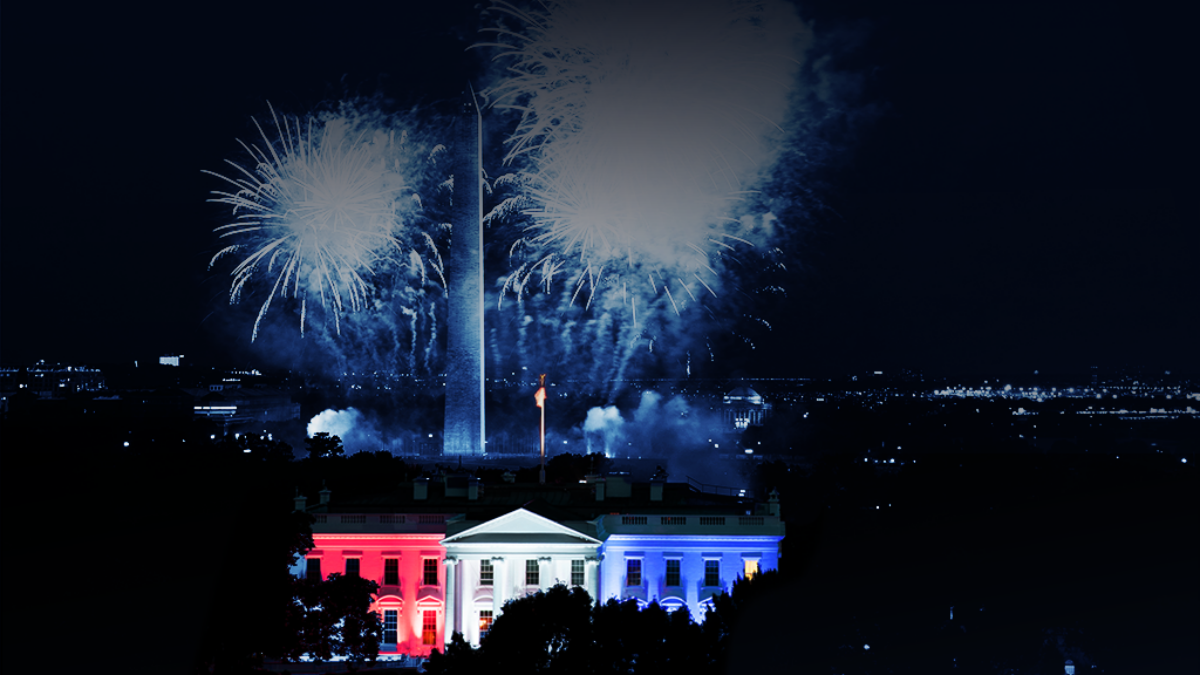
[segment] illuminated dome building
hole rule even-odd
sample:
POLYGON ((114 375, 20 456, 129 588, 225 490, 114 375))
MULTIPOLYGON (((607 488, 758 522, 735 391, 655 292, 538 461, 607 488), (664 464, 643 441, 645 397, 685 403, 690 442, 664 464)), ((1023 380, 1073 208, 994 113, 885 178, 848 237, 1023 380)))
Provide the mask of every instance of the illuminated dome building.
POLYGON ((743 430, 750 426, 761 426, 771 413, 771 404, 765 403, 763 397, 757 392, 748 386, 739 386, 724 395, 722 414, 725 423, 739 430, 743 430))

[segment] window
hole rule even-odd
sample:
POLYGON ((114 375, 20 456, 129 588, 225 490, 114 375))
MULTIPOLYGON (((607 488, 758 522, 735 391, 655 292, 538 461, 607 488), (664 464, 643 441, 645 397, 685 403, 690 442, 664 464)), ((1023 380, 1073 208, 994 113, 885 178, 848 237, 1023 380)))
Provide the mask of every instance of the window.
POLYGON ((396 644, 398 635, 397 629, 398 623, 398 610, 384 610, 383 631, 383 642, 386 644, 396 644))
POLYGON ((492 561, 488 560, 482 560, 480 567, 480 575, 479 582, 480 586, 492 586, 494 583, 494 570, 492 561))
POLYGON ((640 586, 642 582, 641 578, 642 570, 642 559, 627 559, 627 573, 626 586, 640 586))
POLYGON ((321 574, 321 562, 320 558, 307 558, 306 577, 311 580, 320 580, 323 578, 321 574))
POLYGON ((665 586, 681 586, 681 573, 680 575, 681 560, 677 559, 668 559, 666 562, 666 575, 665 586))
POLYGON ((744 562, 744 575, 746 579, 751 579, 759 573, 759 560, 745 559, 744 562))
POLYGON ((358 577, 360 574, 360 559, 356 558, 347 558, 345 561, 345 576, 350 577, 358 577))
POLYGON ((438 560, 435 558, 425 558, 423 561, 423 585, 438 585, 438 560))
POLYGON ((384 579, 384 585, 399 585, 398 564, 398 559, 390 558, 385 560, 384 579))
POLYGON ((529 586, 533 586, 540 585, 540 575, 539 564, 537 560, 526 560, 525 583, 529 586))
POLYGON ((436 639, 437 618, 435 610, 426 610, 423 612, 422 635, 422 645, 436 645, 436 639))
POLYGON ((704 586, 711 587, 716 587, 721 585, 720 578, 720 561, 715 559, 705 560, 705 575, 704 586))
POLYGON ((585 582, 585 562, 582 560, 571 560, 571 582, 572 586, 584 586, 585 582))
POLYGON ((493 621, 493 610, 480 610, 479 615, 479 638, 481 639, 486 636, 489 631, 493 621))

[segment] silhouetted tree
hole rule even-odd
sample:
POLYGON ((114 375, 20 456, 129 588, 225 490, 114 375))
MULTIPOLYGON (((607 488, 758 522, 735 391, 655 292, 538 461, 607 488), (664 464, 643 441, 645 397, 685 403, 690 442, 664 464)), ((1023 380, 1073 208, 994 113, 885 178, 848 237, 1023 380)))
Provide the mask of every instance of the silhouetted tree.
POLYGON ((470 645, 459 632, 454 632, 444 654, 435 648, 432 652, 429 659, 425 666, 425 673, 440 675, 474 675, 483 671, 487 662, 481 650, 477 650, 470 645))
POLYGON ((319 432, 308 438, 305 441, 310 458, 319 458, 340 457, 344 455, 344 450, 340 437, 336 436, 332 436, 327 432, 319 432))
POLYGON ((508 602, 478 650, 472 648, 456 633, 444 654, 435 652, 426 667, 427 672, 440 675, 478 672, 484 669, 508 672, 584 675, 592 673, 662 673, 687 672, 699 675, 715 672, 716 655, 687 610, 669 612, 653 602, 643 610, 633 599, 622 602, 611 600, 602 605, 594 604, 585 590, 558 585, 548 590, 508 602))
POLYGON ((632 599, 621 602, 611 599, 593 610, 593 624, 595 635, 595 653, 589 661, 597 666, 597 672, 675 673, 684 672, 701 674, 715 672, 716 655, 705 642, 701 627, 693 621, 689 611, 682 609, 670 612, 653 602, 643 609, 632 599))
POLYGON ((219 570, 212 587, 213 597, 209 604, 207 620, 197 660, 198 670, 218 673, 245 672, 266 658, 295 658, 305 651, 297 644, 296 626, 301 625, 295 609, 295 580, 289 572, 296 559, 313 548, 311 524, 313 519, 308 514, 288 510, 287 493, 274 486, 263 487, 270 469, 262 464, 250 464, 246 471, 225 485, 235 499, 241 493, 236 505, 224 511, 215 508, 212 517, 230 524, 224 548, 216 547, 213 558, 219 570))
POLYGON ((318 660, 329 660, 334 656, 345 657, 353 669, 367 661, 375 663, 382 637, 382 626, 376 613, 369 610, 372 595, 378 591, 378 583, 363 578, 332 573, 325 580, 307 579, 293 579, 294 596, 286 618, 294 639, 284 645, 284 651, 277 656, 289 660, 297 660, 300 655, 307 654, 318 660))
POLYGON ((557 585, 548 590, 506 603, 502 614, 491 626, 484 649, 488 664, 503 672, 542 673, 573 673, 587 670, 580 649, 570 648, 591 643, 590 613, 592 602, 590 596, 580 588, 568 589, 562 585, 557 585))

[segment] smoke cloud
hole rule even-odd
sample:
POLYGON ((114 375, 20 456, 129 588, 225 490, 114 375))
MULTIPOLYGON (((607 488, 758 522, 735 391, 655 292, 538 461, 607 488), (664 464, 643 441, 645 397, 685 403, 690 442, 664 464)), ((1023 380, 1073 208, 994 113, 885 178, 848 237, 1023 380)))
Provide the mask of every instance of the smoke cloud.
POLYGON ((737 438, 723 422, 720 413, 691 403, 681 396, 666 397, 657 391, 645 390, 641 394, 636 408, 624 414, 615 406, 592 407, 580 428, 589 452, 602 453, 613 459, 635 458, 660 460, 673 481, 682 481, 686 478, 713 485, 740 486, 745 480, 735 472, 729 470, 726 464, 712 461, 716 453, 741 453, 736 446, 737 438))
POLYGON ((366 414, 354 407, 340 410, 327 409, 312 418, 307 425, 307 433, 310 438, 317 433, 324 432, 341 438, 346 455, 362 452, 389 451, 395 453, 403 447, 404 439, 412 434, 401 430, 385 428, 374 415, 366 414))

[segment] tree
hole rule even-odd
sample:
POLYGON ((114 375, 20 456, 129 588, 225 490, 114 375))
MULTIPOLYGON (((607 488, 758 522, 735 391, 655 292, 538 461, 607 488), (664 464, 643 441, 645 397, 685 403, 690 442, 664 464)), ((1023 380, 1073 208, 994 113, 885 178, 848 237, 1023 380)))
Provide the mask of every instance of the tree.
POLYGON ((598 672, 676 673, 683 672, 700 675, 715 672, 716 656, 705 642, 701 627, 694 622, 688 609, 679 609, 671 612, 653 602, 643 609, 632 599, 621 602, 611 599, 593 610, 593 625, 595 637, 595 652, 588 661, 595 664, 598 672))
POLYGON ((559 673, 577 675, 608 673, 663 673, 688 672, 697 675, 715 673, 716 656, 700 628, 685 609, 669 612, 653 602, 643 610, 633 599, 622 602, 610 600, 602 605, 593 603, 584 589, 559 586, 508 602, 478 649, 472 648, 456 633, 444 654, 435 651, 426 667, 426 672, 438 675, 453 675, 491 670, 526 673, 559 673))
POLYGON ((206 475, 210 481, 228 480, 222 484, 230 498, 214 506, 206 515, 216 523, 226 525, 224 544, 214 544, 212 553, 218 572, 211 585, 212 593, 197 662, 199 669, 212 672, 245 672, 266 658, 296 658, 304 651, 296 648, 296 626, 300 625, 295 602, 295 580, 289 571, 298 558, 314 547, 311 526, 313 519, 309 514, 289 510, 286 487, 270 484, 269 467, 258 463, 245 465, 246 471, 232 472, 227 468, 243 463, 221 461, 226 469, 206 475))
POLYGON ((474 675, 485 670, 486 659, 481 651, 472 647, 459 632, 454 632, 444 654, 435 648, 431 653, 429 659, 425 666, 425 673, 437 675, 474 675))
POLYGON ((340 457, 344 455, 344 450, 340 437, 335 435, 331 436, 328 432, 319 432, 308 438, 305 441, 310 458, 317 458, 340 457))
POLYGON ((318 660, 326 661, 336 656, 345 657, 353 669, 367 661, 375 662, 382 639, 382 627, 377 613, 369 611, 372 595, 378 591, 378 583, 355 576, 345 576, 334 572, 325 580, 293 579, 293 601, 286 617, 289 631, 294 636, 277 656, 293 662, 305 653, 318 660))
POLYGON ((567 673, 586 672, 584 655, 579 647, 591 642, 590 613, 592 602, 586 591, 577 587, 569 590, 561 584, 547 590, 506 603, 502 614, 492 625, 483 648, 488 664, 497 668, 502 672, 543 673, 567 673))

